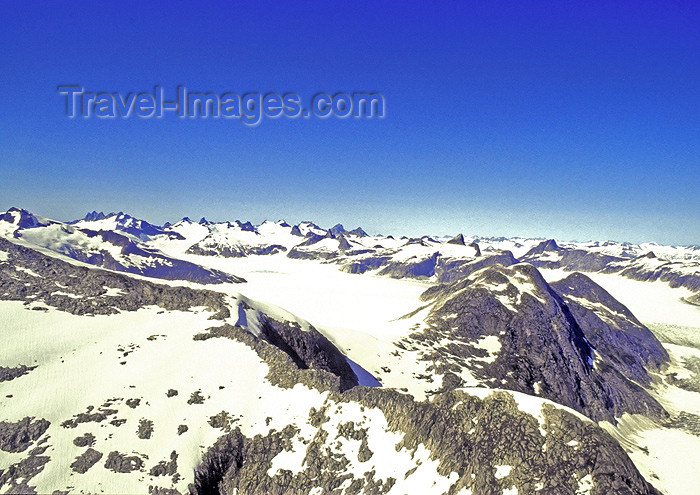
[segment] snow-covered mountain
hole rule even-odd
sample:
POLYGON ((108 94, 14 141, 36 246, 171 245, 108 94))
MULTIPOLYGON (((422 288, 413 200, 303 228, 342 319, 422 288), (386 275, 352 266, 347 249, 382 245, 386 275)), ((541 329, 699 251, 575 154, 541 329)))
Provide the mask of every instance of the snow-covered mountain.
POLYGON ((700 307, 694 306, 695 248, 660 246, 653 257, 639 255, 648 246, 619 243, 568 243, 551 240, 490 238, 464 235, 416 238, 368 235, 361 229, 323 228, 313 223, 180 221, 160 227, 124 214, 91 213, 75 223, 56 222, 16 208, 0 215, 0 318, 4 345, 0 349, 0 493, 266 493, 352 494, 621 493, 694 493, 697 456, 675 454, 700 448, 697 421, 700 417, 700 307))
MULTIPOLYGON (((93 221, 78 221, 72 225, 38 217, 24 210, 12 209, 0 216, 0 233, 18 240, 27 245, 35 246, 86 263, 117 271, 170 280, 183 280, 200 283, 242 282, 243 280, 233 275, 205 268, 193 263, 168 256, 138 239, 147 239, 149 235, 143 232, 157 232, 156 229, 146 222, 134 219, 124 214, 112 215, 93 221), (100 228, 94 230, 88 227, 100 228), (135 232, 142 232, 136 236, 135 232)), ((164 233, 158 230, 161 236, 176 240, 170 233, 164 233)))

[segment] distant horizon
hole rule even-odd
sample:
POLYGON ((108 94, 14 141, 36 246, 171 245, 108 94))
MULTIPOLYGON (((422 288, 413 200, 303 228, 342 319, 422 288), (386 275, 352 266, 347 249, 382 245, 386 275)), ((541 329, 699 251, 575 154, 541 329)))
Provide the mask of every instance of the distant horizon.
POLYGON ((96 205, 159 221, 200 211, 199 216, 224 219, 236 211, 252 219, 283 216, 362 225, 379 232, 488 232, 507 237, 517 236, 571 239, 617 239, 675 245, 700 244, 700 21, 700 2, 685 0, 635 3, 546 1, 493 4, 487 2, 378 4, 321 2, 233 4, 142 3, 127 1, 99 6, 100 23, 63 4, 9 2, 2 6, 0 102, 0 142, 2 149, 0 195, 4 202, 68 218, 96 205), (170 104, 181 87, 220 102, 235 102, 224 116, 180 117, 175 110, 159 118, 148 113, 159 87, 170 104), (340 104, 332 115, 304 112, 320 95, 382 94, 381 118, 345 118, 340 104), (103 93, 107 113, 134 104, 132 117, 101 118, 74 108, 75 118, 67 116, 66 86, 82 88, 97 100, 81 100, 93 114, 102 112, 97 94, 103 93), (243 111, 243 100, 259 105, 271 93, 273 108, 255 125, 224 117, 243 111), (291 94, 291 111, 274 117, 279 98, 291 94))
POLYGON ((531 240, 546 240, 553 239, 558 242, 573 242, 577 243, 596 242, 609 242, 639 244, 650 243, 664 246, 689 247, 700 247, 700 243, 690 243, 686 244, 668 243, 651 240, 633 240, 610 238, 572 238, 550 235, 539 235, 476 233, 465 228, 449 232, 421 231, 404 232, 375 230, 369 225, 358 224, 342 221, 321 222, 313 218, 290 219, 283 216, 279 218, 267 217, 258 217, 254 218, 237 215, 223 219, 206 215, 184 215, 177 218, 161 220, 162 218, 155 220, 146 216, 135 214, 128 210, 122 209, 106 211, 93 208, 74 217, 58 217, 42 211, 37 211, 18 205, 12 205, 0 213, 7 212, 10 208, 24 209, 30 213, 47 219, 64 223, 72 223, 83 219, 92 212, 101 213, 107 216, 116 215, 120 213, 130 216, 138 220, 143 220, 153 225, 161 227, 167 223, 174 224, 187 218, 194 223, 199 223, 202 218, 206 219, 208 223, 222 223, 238 221, 249 222, 256 227, 267 221, 275 222, 284 221, 291 226, 310 221, 326 231, 339 224, 348 232, 360 227, 370 236, 419 237, 454 237, 461 234, 467 237, 475 237, 487 239, 494 239, 503 238, 510 239, 519 238, 531 240))

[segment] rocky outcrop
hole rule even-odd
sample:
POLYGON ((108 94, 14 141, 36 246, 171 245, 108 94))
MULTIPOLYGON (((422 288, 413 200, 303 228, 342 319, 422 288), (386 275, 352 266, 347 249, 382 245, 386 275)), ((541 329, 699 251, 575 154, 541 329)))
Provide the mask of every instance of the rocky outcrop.
POLYGON ((631 259, 583 249, 561 248, 553 239, 541 243, 526 253, 520 260, 541 268, 562 269, 569 271, 596 272, 616 274, 635 280, 644 281, 661 281, 666 282, 672 287, 683 287, 700 294, 700 263, 696 260, 671 261, 659 258, 651 251, 643 255, 631 259))
POLYGON ((144 464, 143 460, 138 456, 131 456, 115 451, 111 451, 105 463, 105 468, 118 473, 127 473, 142 469, 144 464))
POLYGON ((45 226, 56 222, 41 220, 36 216, 26 210, 13 207, 6 212, 0 215, 0 222, 6 222, 13 225, 17 231, 17 229, 26 229, 45 226))
POLYGON ((35 369, 37 366, 29 367, 25 365, 21 365, 16 367, 4 367, 0 366, 0 382, 6 381, 10 381, 14 379, 24 375, 35 369))
POLYGON ((650 383, 647 367, 658 368, 669 358, 656 338, 604 291, 583 275, 571 278, 560 287, 567 296, 588 297, 605 308, 595 312, 585 305, 571 306, 545 282, 535 267, 523 263, 508 267, 492 265, 450 284, 439 285, 426 291, 424 296, 432 305, 425 329, 417 332, 403 342, 424 348, 423 359, 433 362, 432 369, 437 374, 469 372, 487 386, 504 388, 547 398, 581 412, 594 419, 612 421, 626 412, 665 418, 666 412, 638 383, 650 383), (629 351, 619 356, 615 353, 618 345, 629 351), (635 345, 642 346, 637 355, 632 350, 635 345), (618 365, 621 360, 628 361, 625 366, 618 365))
POLYGON ((36 419, 33 417, 26 417, 19 421, 15 422, 0 421, 0 450, 10 453, 16 453, 25 451, 28 447, 42 436, 50 426, 50 422, 44 419, 36 419))
MULTIPOLYGON (((285 362, 290 361, 298 370, 314 370, 327 372, 337 377, 337 384, 330 387, 343 391, 358 385, 358 379, 342 353, 325 337, 312 327, 307 330, 302 330, 297 323, 280 321, 261 315, 261 334, 257 338, 240 327, 225 324, 219 327, 212 327, 205 333, 196 335, 194 340, 204 340, 217 337, 223 337, 241 341, 254 348, 264 358, 281 366, 288 366, 285 362), (273 358, 273 354, 265 345, 270 344, 286 355, 286 359, 280 356, 273 358)), ((325 383, 320 388, 328 388, 325 383)))
POLYGON ((437 265, 440 254, 436 251, 433 255, 425 259, 415 261, 411 260, 407 261, 391 261, 378 272, 378 275, 387 276, 394 278, 428 278, 435 275, 437 265))
POLYGON ((467 276, 476 271, 487 266, 497 265, 508 266, 515 264, 517 261, 509 250, 481 257, 480 253, 477 245, 478 258, 474 259, 444 258, 439 259, 435 271, 436 277, 438 283, 447 283, 452 282, 467 276))
MULTIPOLYGON (((354 387, 342 393, 338 385, 328 387, 327 378, 335 376, 323 370, 301 369, 288 354, 240 328, 226 325, 209 329, 212 334, 241 341, 252 347, 269 366, 268 381, 288 389, 300 383, 328 393, 322 409, 311 408, 303 430, 314 429, 303 435, 296 424, 248 438, 236 428, 222 437, 210 448, 197 469, 190 490, 192 494, 273 493, 337 493, 344 486, 342 493, 386 493, 400 481, 409 483, 423 461, 406 464, 392 476, 386 476, 386 465, 379 469, 377 463, 386 464, 374 454, 378 445, 386 445, 395 457, 404 451, 414 458, 420 449, 428 449, 430 459, 438 462, 433 482, 446 488, 435 493, 457 494, 463 487, 477 493, 496 493, 515 488, 520 493, 574 493, 582 487, 590 487, 593 494, 659 494, 642 477, 619 445, 596 424, 541 399, 511 392, 480 389, 476 397, 470 389, 458 389, 460 379, 448 373, 443 384, 452 383, 423 403, 392 389, 354 387), (275 457, 300 450, 299 470, 273 468, 275 457), (398 436, 375 437, 387 430, 398 436), (352 420, 346 419, 345 410, 350 410, 352 420), (506 476, 497 466, 506 466, 506 476)), ((399 493, 414 493, 405 488, 399 493)))
POLYGON ((103 457, 102 453, 92 448, 88 448, 86 451, 79 455, 71 465, 71 469, 76 472, 80 474, 84 474, 93 466, 103 457))

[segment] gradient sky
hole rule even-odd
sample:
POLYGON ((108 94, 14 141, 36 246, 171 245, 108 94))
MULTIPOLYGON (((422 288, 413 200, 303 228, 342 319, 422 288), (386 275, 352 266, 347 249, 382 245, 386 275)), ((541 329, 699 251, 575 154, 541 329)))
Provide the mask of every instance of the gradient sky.
POLYGON ((156 224, 186 216, 216 220, 311 219, 326 227, 339 222, 373 232, 404 234, 466 234, 553 237, 566 240, 611 239, 700 245, 700 1, 481 2, 256 2, 254 8, 236 3, 120 2, 108 7, 94 2, 3 2, 0 6, 0 210, 16 205, 61 221, 81 217, 87 210, 126 211, 156 224), (235 120, 191 119, 66 119, 64 99, 56 90, 58 84, 80 84, 90 91, 149 91, 156 83, 172 94, 181 83, 193 91, 296 92, 307 98, 318 92, 380 91, 386 99, 386 117, 380 120, 330 119, 268 119, 252 129, 235 120))

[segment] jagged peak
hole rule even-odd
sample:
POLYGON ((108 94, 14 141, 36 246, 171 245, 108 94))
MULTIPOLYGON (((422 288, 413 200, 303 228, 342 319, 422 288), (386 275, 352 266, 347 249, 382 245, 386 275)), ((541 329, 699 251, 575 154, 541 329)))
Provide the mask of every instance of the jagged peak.
POLYGON ((563 249, 558 245, 554 239, 549 239, 541 242, 531 249, 524 255, 525 258, 536 255, 542 254, 547 251, 558 251, 563 249))
POLYGON ((462 233, 460 233, 446 242, 449 244, 461 245, 465 245, 465 242, 464 237, 462 233))

